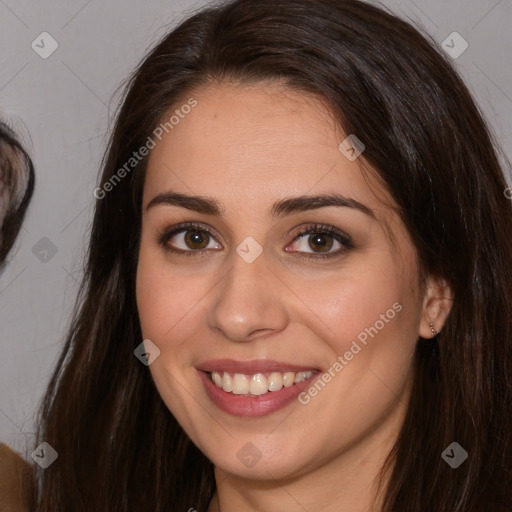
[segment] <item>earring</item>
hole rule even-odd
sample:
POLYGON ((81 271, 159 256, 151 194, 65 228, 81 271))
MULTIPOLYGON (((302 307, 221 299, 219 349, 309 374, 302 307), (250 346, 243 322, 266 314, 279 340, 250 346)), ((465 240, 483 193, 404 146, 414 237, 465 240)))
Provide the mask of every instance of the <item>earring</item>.
POLYGON ((429 326, 430 326, 432 332, 432 336, 433 338, 438 334, 434 327, 433 326, 432 322, 429 322, 429 326))

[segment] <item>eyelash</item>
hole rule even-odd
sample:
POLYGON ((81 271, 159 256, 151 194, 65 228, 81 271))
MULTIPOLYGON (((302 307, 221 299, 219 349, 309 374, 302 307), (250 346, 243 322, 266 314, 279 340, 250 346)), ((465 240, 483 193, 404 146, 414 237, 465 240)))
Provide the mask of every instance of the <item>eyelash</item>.
MULTIPOLYGON (((299 254, 306 259, 315 260, 340 256, 349 250, 354 248, 353 244, 349 236, 338 230, 332 226, 324 224, 313 224, 300 229, 294 236, 293 241, 303 236, 310 234, 326 234, 333 238, 345 247, 334 252, 322 253, 305 253, 297 251, 290 251, 299 254)), ((190 222, 177 225, 169 230, 165 230, 158 235, 158 244, 166 250, 179 255, 183 255, 187 257, 201 255, 209 252, 209 249, 195 250, 188 250, 176 249, 168 244, 169 239, 173 236, 179 233, 189 231, 197 231, 201 233, 206 233, 215 240, 215 237, 211 230, 205 226, 200 224, 190 222)))

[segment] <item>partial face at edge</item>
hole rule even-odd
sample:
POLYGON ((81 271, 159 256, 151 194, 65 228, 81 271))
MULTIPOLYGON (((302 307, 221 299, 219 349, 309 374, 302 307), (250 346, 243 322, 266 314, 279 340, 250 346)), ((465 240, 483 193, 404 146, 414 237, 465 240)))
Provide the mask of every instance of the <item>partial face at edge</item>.
POLYGON ((381 200, 393 202, 375 179, 364 180, 357 160, 351 161, 337 148, 346 136, 337 130, 323 105, 314 98, 272 84, 254 87, 210 86, 193 95, 198 104, 166 134, 150 154, 143 196, 143 219, 137 277, 137 301, 143 336, 160 348, 160 355, 149 367, 159 394, 192 440, 219 468, 249 478, 288 477, 330 466, 356 452, 369 454, 397 433, 405 408, 414 348, 418 335, 424 335, 425 297, 419 294, 417 255, 397 214, 381 200), (317 370, 299 397, 268 414, 247 417, 221 408, 209 395, 204 370, 212 360, 246 361, 273 360, 292 367, 317 370), (367 208, 329 206, 272 216, 273 204, 292 197, 339 194, 367 208), (155 197, 170 192, 213 198, 221 205, 222 215, 214 215, 159 201, 146 208, 155 197), (244 463, 244 450, 253 450, 260 458, 252 467, 244 463), (398 245, 394 249, 385 228, 387 223, 398 245), (331 378, 311 391, 326 372, 331 378), (193 227, 182 228, 170 233, 181 223, 193 223, 193 227), (298 237, 301 228, 311 228, 311 232, 298 237))

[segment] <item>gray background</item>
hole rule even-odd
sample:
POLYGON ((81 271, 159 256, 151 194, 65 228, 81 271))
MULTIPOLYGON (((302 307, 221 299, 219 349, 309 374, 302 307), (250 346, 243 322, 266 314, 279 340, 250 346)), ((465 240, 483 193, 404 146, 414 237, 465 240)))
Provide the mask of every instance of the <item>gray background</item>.
MULTIPOLYGON (((34 197, 12 260, 0 278, 0 439, 29 458, 32 450, 35 412, 61 348, 80 279, 85 246, 95 201, 93 195, 101 156, 106 144, 108 130, 119 96, 118 87, 152 45, 175 24, 203 5, 204 1, 178 0, 123 1, 77 0, 0 0, 0 114, 21 133, 35 164, 37 182, 34 197), (47 31, 58 43, 58 49, 44 60, 31 46, 34 40, 41 46, 39 35, 47 31)), ((512 150, 512 2, 508 0, 384 0, 383 4, 399 15, 419 25, 440 44, 455 30, 469 43, 468 49, 455 60, 457 67, 477 100, 506 156, 511 159, 512 150)), ((45 39, 45 49, 49 49, 49 40, 45 39)))

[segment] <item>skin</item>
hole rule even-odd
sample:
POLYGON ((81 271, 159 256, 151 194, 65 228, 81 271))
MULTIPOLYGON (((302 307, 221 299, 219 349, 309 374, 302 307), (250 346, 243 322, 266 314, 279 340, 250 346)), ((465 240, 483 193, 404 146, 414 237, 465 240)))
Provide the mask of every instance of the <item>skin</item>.
MULTIPOLYGON (((394 208, 393 199, 373 175, 362 176, 361 158, 350 162, 337 147, 346 137, 334 123, 325 105, 316 98, 275 83, 246 86, 212 84, 192 94, 199 104, 151 151, 143 194, 143 219, 137 277, 137 297, 142 334, 160 348, 160 355, 149 367, 159 394, 195 444, 214 462, 217 491, 208 511, 357 511, 380 510, 374 479, 399 433, 410 394, 412 356, 418 337, 432 338, 429 322, 440 332, 450 308, 450 291, 432 277, 420 287, 417 254, 394 208), (295 401, 277 412, 258 418, 241 418, 223 412, 209 400, 195 367, 206 360, 221 358, 244 360, 267 358, 327 371, 350 347, 359 334, 376 323, 396 302, 403 307, 306 406, 295 401), (189 220, 212 228, 215 238, 204 241, 207 254, 177 255, 158 244, 159 232, 189 220), (332 206, 292 213, 276 220, 269 215, 273 203, 284 198, 335 192, 358 201, 374 211, 375 218, 353 208, 332 206), (303 256, 321 253, 311 242, 315 235, 296 238, 297 227, 317 223, 330 225, 349 235, 354 247, 333 258, 309 260, 303 256), (222 217, 191 211, 177 205, 161 204, 146 209, 153 197, 169 191, 213 197, 225 207, 222 217), (235 250, 250 235, 264 250, 254 262, 248 264, 235 250), (248 442, 260 450, 261 458, 253 467, 245 467, 236 454, 248 442)), ((168 245, 194 252, 182 231, 167 241, 168 245)), ((344 247, 326 234, 327 252, 333 254, 344 247)))

